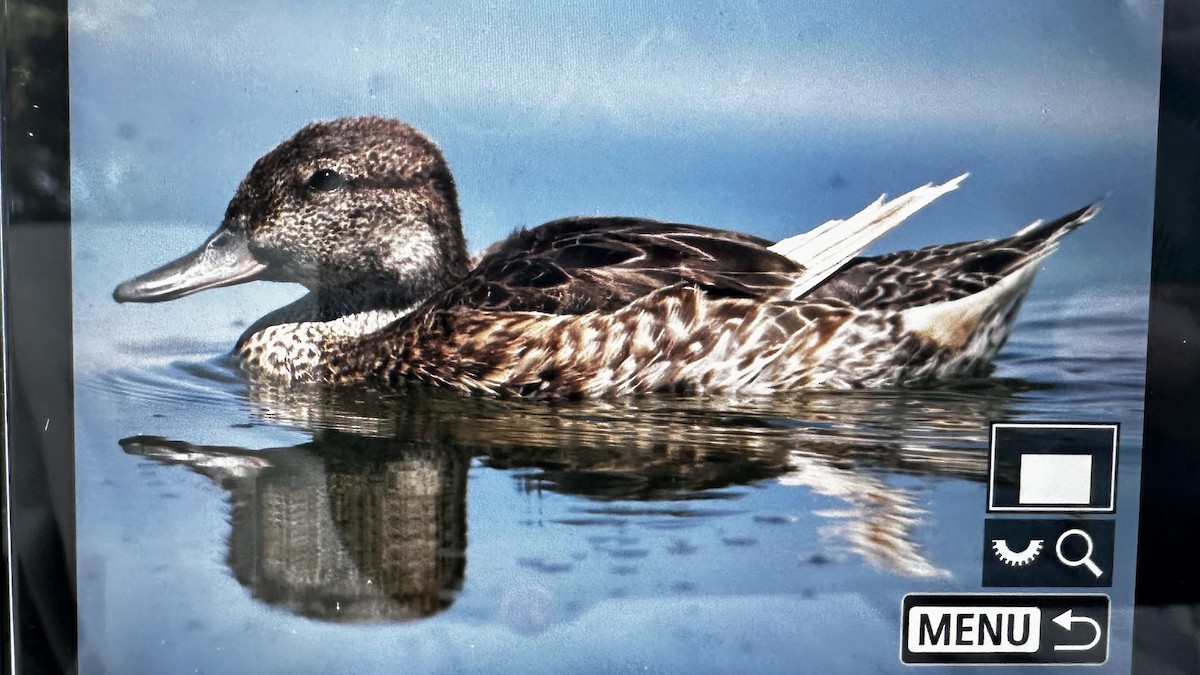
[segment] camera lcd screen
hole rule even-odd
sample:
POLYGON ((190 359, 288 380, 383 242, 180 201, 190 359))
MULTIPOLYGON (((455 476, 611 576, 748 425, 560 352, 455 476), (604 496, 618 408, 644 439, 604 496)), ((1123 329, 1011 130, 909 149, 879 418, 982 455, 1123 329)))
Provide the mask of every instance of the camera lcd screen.
MULTIPOLYGON (((36 7, 22 5, 16 50, 68 45, 58 149, 70 147, 61 164, 28 162, 31 191, 69 166, 69 181, 47 187, 69 219, 69 362, 49 367, 73 386, 64 454, 74 460, 74 541, 67 537, 79 633, 42 639, 88 672, 899 672, 911 666, 1097 666, 1097 672, 1131 673, 1164 20, 1161 2, 655 3, 170 3, 82 0, 68 5, 58 32, 37 33, 36 7)), ((18 355, 9 404, 38 372, 18 355)), ((21 120, 37 118, 38 95, 5 101, 21 120)))

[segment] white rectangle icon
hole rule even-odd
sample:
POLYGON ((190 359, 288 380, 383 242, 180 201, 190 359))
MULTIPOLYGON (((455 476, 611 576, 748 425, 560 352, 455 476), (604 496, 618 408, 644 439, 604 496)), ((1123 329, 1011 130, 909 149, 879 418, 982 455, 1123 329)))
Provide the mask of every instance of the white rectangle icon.
POLYGON ((909 611, 908 634, 906 638, 909 652, 916 653, 1036 653, 1040 646, 1041 610, 1036 607, 913 606, 909 611))
POLYGON ((1092 468, 1092 456, 1088 454, 1022 454, 1020 460, 1019 503, 1025 505, 1089 504, 1091 500, 1092 468))

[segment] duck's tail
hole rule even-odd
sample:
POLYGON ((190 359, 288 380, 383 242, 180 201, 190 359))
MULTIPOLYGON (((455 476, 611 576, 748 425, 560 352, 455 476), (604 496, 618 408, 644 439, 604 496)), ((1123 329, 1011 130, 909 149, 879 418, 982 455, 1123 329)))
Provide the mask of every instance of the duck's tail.
POLYGON ((909 217, 941 196, 955 189, 970 174, 964 174, 940 185, 927 184, 888 201, 885 194, 857 214, 847 219, 830 221, 810 231, 777 242, 769 249, 803 265, 805 270, 787 294, 788 299, 797 299, 821 283, 876 240, 899 225, 909 217))
POLYGON ((1049 222, 1038 220, 1023 228, 1002 242, 1008 247, 1027 252, 1015 267, 1024 267, 1041 261, 1056 250, 1061 239, 1065 236, 1093 218, 1100 210, 1100 203, 1094 203, 1049 222))
POLYGON ((971 263, 977 266, 985 259, 1001 264, 986 275, 987 286, 983 289, 955 299, 928 302, 901 310, 902 323, 906 331, 923 337, 936 347, 952 355, 938 376, 971 372, 989 363, 1007 339, 1019 309, 1043 260, 1055 251, 1061 238, 1094 217, 1100 210, 1099 204, 1093 204, 1049 222, 1036 221, 1007 238, 987 243, 986 256, 971 263))

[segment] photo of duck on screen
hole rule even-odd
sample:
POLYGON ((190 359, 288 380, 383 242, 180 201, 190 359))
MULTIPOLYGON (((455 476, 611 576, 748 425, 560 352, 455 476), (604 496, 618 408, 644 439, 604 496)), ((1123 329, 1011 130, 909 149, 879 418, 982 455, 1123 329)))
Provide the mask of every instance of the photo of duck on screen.
POLYGON ((85 672, 743 672, 893 672, 900 669, 901 601, 910 593, 978 593, 987 556, 1028 563, 1039 553, 984 542, 992 424, 1069 423, 1120 429, 1111 490, 1117 497, 1103 669, 1128 673, 1141 444, 1162 7, 1154 0, 1099 5, 1064 2, 777 3, 501 4, 205 4, 83 1, 70 5, 71 122, 80 665, 85 672))

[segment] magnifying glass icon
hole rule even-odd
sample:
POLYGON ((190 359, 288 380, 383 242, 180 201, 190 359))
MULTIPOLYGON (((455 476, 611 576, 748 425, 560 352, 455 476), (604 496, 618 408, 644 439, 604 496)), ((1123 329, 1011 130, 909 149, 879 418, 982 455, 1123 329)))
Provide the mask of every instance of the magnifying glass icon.
POLYGON ((1094 549, 1094 542, 1088 533, 1080 529, 1071 529, 1064 532, 1057 540, 1055 550, 1057 557, 1062 564, 1071 567, 1085 566, 1099 579, 1103 574, 1103 570, 1091 560, 1094 549), (1063 550, 1064 541, 1073 536, 1077 536, 1082 538, 1086 544, 1086 550, 1083 555, 1077 558, 1069 558, 1064 555, 1063 550))

